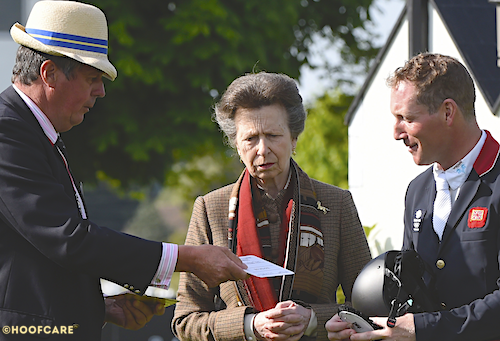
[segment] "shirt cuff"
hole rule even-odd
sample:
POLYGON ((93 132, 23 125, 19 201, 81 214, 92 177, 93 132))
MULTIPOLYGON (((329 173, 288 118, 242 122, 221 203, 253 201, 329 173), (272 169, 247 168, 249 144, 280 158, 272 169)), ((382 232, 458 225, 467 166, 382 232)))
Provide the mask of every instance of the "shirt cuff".
POLYGON ((317 332, 316 333, 317 325, 317 318, 313 309, 312 308, 308 308, 311 310, 311 315, 308 326, 306 329, 306 332, 305 330, 304 335, 309 336, 316 336, 317 332))
POLYGON ((245 336, 247 341, 257 341, 257 338, 255 334, 254 335, 253 322, 256 315, 257 314, 246 314, 244 318, 244 330, 245 336))
POLYGON ((176 267, 178 255, 178 244, 162 243, 162 256, 157 270, 155 275, 152 280, 150 286, 164 289, 168 289, 170 284, 173 273, 176 267))

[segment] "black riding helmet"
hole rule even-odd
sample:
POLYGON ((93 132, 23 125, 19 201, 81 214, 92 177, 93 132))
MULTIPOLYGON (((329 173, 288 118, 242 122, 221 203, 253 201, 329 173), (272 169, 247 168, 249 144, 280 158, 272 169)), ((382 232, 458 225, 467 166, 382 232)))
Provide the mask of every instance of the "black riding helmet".
POLYGON ((440 310, 441 307, 431 293, 427 284, 433 285, 432 273, 426 264, 414 250, 397 251, 393 250, 384 253, 370 261, 362 270, 355 281, 352 292, 352 306, 367 316, 388 316, 388 326, 394 326, 396 317, 401 316, 408 312, 414 313, 440 310))

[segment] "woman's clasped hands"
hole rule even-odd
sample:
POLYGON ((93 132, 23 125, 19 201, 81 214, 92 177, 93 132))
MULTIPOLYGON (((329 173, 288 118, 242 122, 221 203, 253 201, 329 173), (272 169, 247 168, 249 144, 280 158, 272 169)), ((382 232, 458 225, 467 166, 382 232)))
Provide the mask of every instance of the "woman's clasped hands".
POLYGON ((299 340, 304 334, 309 324, 311 316, 311 310, 300 305, 292 301, 283 301, 285 302, 280 302, 272 309, 259 313, 255 316, 253 324, 254 328, 254 332, 258 339, 263 340, 288 340, 292 341, 299 340))

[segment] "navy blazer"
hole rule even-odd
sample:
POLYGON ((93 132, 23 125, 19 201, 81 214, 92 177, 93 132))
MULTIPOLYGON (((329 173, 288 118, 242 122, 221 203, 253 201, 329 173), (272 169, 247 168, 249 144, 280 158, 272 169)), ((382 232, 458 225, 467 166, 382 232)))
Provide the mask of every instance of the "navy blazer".
POLYGON ((499 263, 500 249, 500 184, 499 145, 487 131, 487 138, 470 174, 461 189, 447 221, 441 243, 434 231, 432 223, 433 204, 436 194, 435 183, 431 167, 412 181, 407 189, 404 218, 405 224, 403 249, 415 249, 433 270, 435 282, 432 286, 438 298, 446 308, 440 312, 416 314, 414 317, 417 340, 433 341, 460 340, 475 341, 500 339, 500 293, 499 289, 500 271, 499 263))
MULTIPOLYGON (((61 156, 44 133, 34 115, 13 88, 9 87, 0 96, 0 326, 48 326, 52 327, 74 326, 73 335, 43 334, 24 334, 24 338, 17 336, 15 340, 46 338, 50 340, 100 340, 104 316, 104 307, 99 278, 105 278, 122 285, 127 284, 132 285, 143 293, 156 272, 161 255, 161 243, 148 241, 102 227, 82 218, 78 209, 73 188, 61 156)), ((0 333, 0 340, 6 340, 12 335, 0 333)))

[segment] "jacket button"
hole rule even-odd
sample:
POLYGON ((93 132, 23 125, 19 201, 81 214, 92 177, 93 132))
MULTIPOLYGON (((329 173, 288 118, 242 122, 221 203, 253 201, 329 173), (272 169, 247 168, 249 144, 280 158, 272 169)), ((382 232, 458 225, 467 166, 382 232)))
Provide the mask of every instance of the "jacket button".
POLYGON ((436 265, 438 269, 443 269, 445 267, 445 263, 444 260, 440 259, 436 262, 436 265))
POLYGON ((268 219, 270 223, 274 223, 278 222, 279 218, 279 215, 277 214, 271 213, 273 214, 269 214, 268 219))

